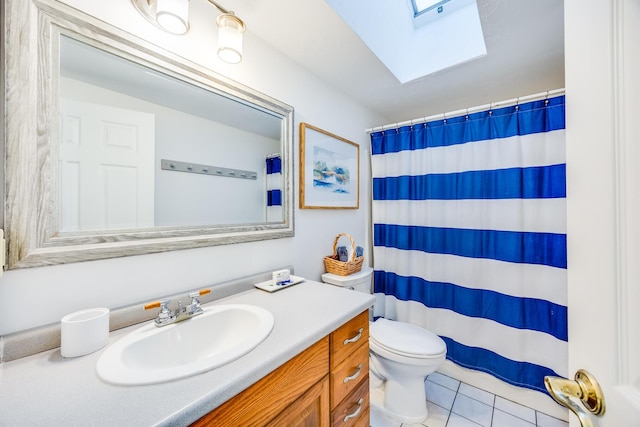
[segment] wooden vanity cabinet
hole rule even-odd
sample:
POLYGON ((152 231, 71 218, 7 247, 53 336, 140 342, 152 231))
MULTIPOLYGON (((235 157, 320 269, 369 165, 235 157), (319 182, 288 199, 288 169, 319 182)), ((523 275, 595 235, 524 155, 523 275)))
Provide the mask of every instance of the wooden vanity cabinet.
POLYGON ((310 426, 329 427, 329 403, 328 386, 313 387, 322 382, 328 383, 329 353, 329 339, 325 337, 280 367, 197 421, 192 426, 232 427, 245 426, 265 426, 279 419, 281 422, 280 426, 310 426), (299 420, 295 415, 301 415, 299 420))
POLYGON ((335 331, 330 336, 330 372, 330 397, 332 427, 369 426, 369 316, 367 310, 354 318, 335 331))
POLYGON ((291 427, 369 426, 368 340, 368 311, 348 322, 242 392, 191 425, 197 427, 207 426, 226 427, 249 426, 291 427))
POLYGON ((281 427, 285 426, 296 427, 328 427, 330 422, 328 411, 329 381, 326 377, 315 385, 274 419, 267 424, 268 427, 281 427))

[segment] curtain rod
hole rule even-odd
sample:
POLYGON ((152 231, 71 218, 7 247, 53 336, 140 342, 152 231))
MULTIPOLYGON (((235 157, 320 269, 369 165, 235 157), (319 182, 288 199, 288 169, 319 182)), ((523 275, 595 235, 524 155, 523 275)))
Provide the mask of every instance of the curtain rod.
POLYGON ((370 133, 414 124, 446 119, 448 117, 454 117, 488 109, 493 109, 499 107, 505 107, 511 105, 516 105, 522 102, 527 102, 547 98, 554 96, 565 94, 565 89, 563 88, 543 92, 535 94, 492 103, 464 109, 457 110, 445 113, 442 113, 426 117, 422 117, 411 120, 374 127, 365 130, 366 133, 370 133))

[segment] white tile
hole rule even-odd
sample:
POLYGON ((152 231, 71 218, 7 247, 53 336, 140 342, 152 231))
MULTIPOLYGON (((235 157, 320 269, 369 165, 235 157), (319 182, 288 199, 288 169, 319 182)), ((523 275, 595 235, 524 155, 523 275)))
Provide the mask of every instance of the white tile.
POLYGON ((569 423, 550 416, 540 412, 536 412, 537 420, 537 426, 542 427, 568 427, 569 423))
POLYGON ((490 425, 493 427, 535 427, 535 425, 515 416, 501 411, 502 410, 495 409, 494 411, 492 424, 490 425))
POLYGON ((492 418, 493 406, 488 405, 465 395, 459 393, 456 397, 453 405, 452 412, 462 416, 479 424, 485 427, 490 427, 492 418))
POLYGON ((456 392, 431 381, 425 381, 425 389, 427 401, 430 401, 441 407, 445 408, 446 410, 450 410, 453 404, 456 394, 456 392))
POLYGON ((490 406, 494 406, 495 396, 494 394, 488 392, 464 383, 462 383, 458 391, 459 393, 472 398, 490 406))
POLYGON ((401 427, 425 427, 425 424, 419 423, 403 423, 402 422, 401 427))
POLYGON ((431 427, 446 427, 447 423, 450 413, 450 411, 435 404, 431 402, 427 402, 427 406, 429 414, 428 418, 422 423, 424 426, 431 427))
POLYGON ((427 377, 427 381, 431 381, 450 389, 451 390, 457 391, 460 385, 460 381, 453 378, 445 375, 438 372, 434 372, 427 377))
POLYGON ((532 409, 519 404, 501 397, 497 395, 495 402, 495 408, 507 413, 510 414, 534 424, 535 424, 536 420, 535 411, 532 409))
POLYGON ((401 427, 401 423, 390 419, 381 414, 375 410, 371 409, 370 414, 370 427, 401 427))
POLYGON ((479 427, 480 425, 469 420, 461 416, 454 413, 452 413, 447 424, 447 427, 479 427))

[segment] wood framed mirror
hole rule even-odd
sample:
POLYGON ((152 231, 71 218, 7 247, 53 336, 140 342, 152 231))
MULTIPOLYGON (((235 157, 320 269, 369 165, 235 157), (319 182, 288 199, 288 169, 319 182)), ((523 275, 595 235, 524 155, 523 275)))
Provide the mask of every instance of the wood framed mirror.
POLYGON ((8 247, 7 268, 31 267, 294 236, 292 175, 293 107, 222 76, 58 2, 47 0, 7 0, 5 7, 5 122, 3 127, 5 147, 5 228, 8 247))

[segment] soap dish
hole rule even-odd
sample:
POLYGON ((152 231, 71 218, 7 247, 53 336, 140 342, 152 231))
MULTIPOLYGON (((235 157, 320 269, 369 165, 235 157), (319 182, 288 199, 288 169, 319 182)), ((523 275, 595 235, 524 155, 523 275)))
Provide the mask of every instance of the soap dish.
POLYGON ((290 275, 290 279, 286 282, 281 284, 277 284, 272 281, 274 280, 270 280, 260 283, 254 284, 255 287, 268 292, 274 292, 294 285, 302 282, 306 279, 293 275, 290 275))

